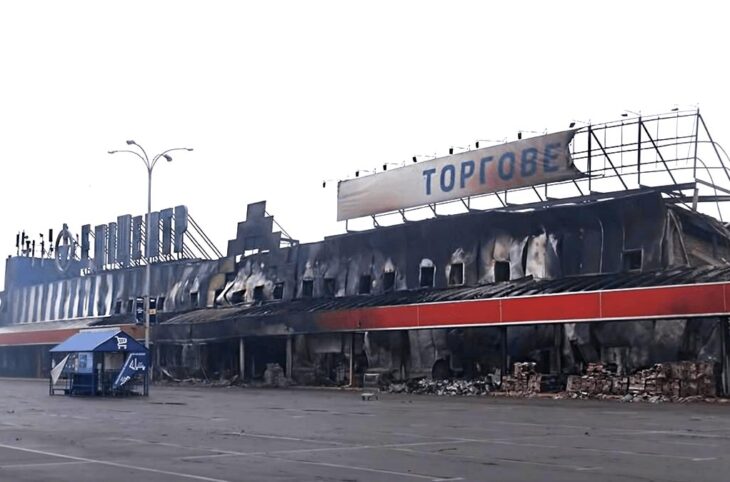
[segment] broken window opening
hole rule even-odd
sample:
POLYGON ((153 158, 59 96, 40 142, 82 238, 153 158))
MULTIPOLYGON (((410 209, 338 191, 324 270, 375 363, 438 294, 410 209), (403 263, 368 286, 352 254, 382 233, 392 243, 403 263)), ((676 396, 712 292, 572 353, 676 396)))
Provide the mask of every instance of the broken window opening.
POLYGON ((388 271, 383 274, 383 291, 386 292, 394 291, 395 287, 395 271, 388 271))
POLYGON ((302 295, 301 293, 302 298, 311 298, 313 295, 313 279, 306 279, 302 281, 302 295))
POLYGON ((449 280, 449 286, 458 286, 464 284, 464 263, 454 263, 450 265, 449 280))
POLYGON ((284 283, 280 282, 275 284, 273 292, 273 299, 278 300, 279 300, 283 299, 284 289, 284 283))
POLYGON ((122 301, 120 300, 116 300, 115 306, 114 309, 114 314, 119 314, 121 313, 122 301))
POLYGON ((434 280, 435 268, 432 266, 424 266, 420 268, 420 274, 419 279, 420 287, 434 287, 434 280))
POLYGON ((640 271, 642 268, 643 257, 642 255, 643 253, 641 249, 635 250, 627 250, 623 252, 623 263, 624 271, 640 271))
POLYGON ((231 293, 230 298, 230 302, 233 304, 238 304, 244 302, 245 298, 245 294, 246 290, 239 290, 231 293))
POLYGON ((494 261, 494 281, 499 282, 510 281, 510 263, 506 261, 494 261))
POLYGON ((254 286, 254 290, 253 295, 254 301, 264 301, 265 297, 264 292, 264 285, 260 285, 255 287, 254 286))
POLYGON ((165 298, 164 296, 159 296, 157 299, 157 303, 156 307, 157 311, 163 311, 164 308, 165 298))
POLYGON ((361 275, 359 282, 358 294, 369 294, 371 291, 372 280, 370 275, 361 275))
POLYGON ((134 311, 135 298, 131 298, 127 300, 127 308, 126 312, 129 313, 133 313, 134 311))
POLYGON ((325 278, 324 281, 324 295, 327 297, 335 297, 336 295, 336 282, 335 278, 325 278))
POLYGON ((199 294, 196 290, 196 292, 191 292, 190 295, 191 306, 194 307, 198 307, 199 305, 199 294))

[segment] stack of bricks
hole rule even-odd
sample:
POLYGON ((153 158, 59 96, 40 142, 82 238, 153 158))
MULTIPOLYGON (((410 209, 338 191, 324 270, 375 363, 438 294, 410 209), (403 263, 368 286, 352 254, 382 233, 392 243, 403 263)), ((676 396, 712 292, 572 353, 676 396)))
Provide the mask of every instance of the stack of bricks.
POLYGON ((717 397, 717 381, 714 363, 685 361, 672 363, 657 364, 650 368, 638 372, 630 378, 629 393, 638 394, 661 395, 674 398, 681 398, 698 396, 707 397, 717 397))
POLYGON ((501 390, 506 392, 527 393, 536 393, 540 392, 541 380, 541 375, 536 372, 536 363, 532 362, 520 362, 513 365, 513 375, 509 376, 503 377, 501 390))
POLYGON ((584 376, 569 376, 567 382, 567 392, 575 394, 592 396, 599 395, 621 395, 630 394, 636 396, 662 396, 675 399, 698 396, 705 397, 715 397, 717 393, 717 381, 714 364, 709 362, 699 362, 686 361, 680 362, 657 364, 652 367, 637 372, 628 377, 619 376, 608 370, 602 364, 589 364, 584 376))
POLYGON ((589 363, 586 370, 586 375, 580 376, 569 376, 567 380, 567 386, 566 390, 570 393, 593 395, 618 395, 627 393, 628 387, 628 381, 627 377, 619 376, 613 371, 609 370, 606 366, 600 363, 589 363))

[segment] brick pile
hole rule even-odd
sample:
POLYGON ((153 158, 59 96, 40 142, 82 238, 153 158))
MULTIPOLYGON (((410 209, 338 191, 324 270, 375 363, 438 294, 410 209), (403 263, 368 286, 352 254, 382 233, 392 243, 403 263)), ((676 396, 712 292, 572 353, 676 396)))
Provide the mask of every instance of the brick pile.
POLYGON ((503 377, 500 389, 504 392, 526 394, 539 393, 541 390, 541 380, 542 376, 536 371, 536 363, 531 362, 514 363, 512 375, 503 377))
POLYGON ((586 369, 586 374, 582 376, 578 376, 572 375, 567 378, 566 392, 573 394, 598 395, 622 395, 627 393, 629 382, 627 377, 618 376, 615 371, 603 364, 597 363, 589 363, 586 369))
POLYGON ((717 375, 714 363, 704 362, 683 361, 677 362, 656 364, 649 368, 640 370, 629 376, 621 376, 601 364, 589 364, 585 375, 568 377, 566 390, 569 394, 583 396, 630 395, 634 397, 660 397, 672 400, 690 397, 717 397, 717 375))

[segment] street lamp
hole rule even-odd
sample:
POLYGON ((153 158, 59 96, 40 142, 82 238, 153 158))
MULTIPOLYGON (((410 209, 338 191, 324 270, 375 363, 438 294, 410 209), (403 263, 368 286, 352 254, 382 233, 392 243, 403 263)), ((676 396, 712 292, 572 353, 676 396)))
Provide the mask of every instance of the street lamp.
MULTIPOLYGON (((163 158, 170 162, 173 160, 169 153, 175 151, 193 151, 193 148, 176 148, 168 149, 156 155, 150 160, 144 148, 138 144, 133 140, 126 140, 127 145, 136 146, 141 152, 141 154, 135 150, 114 150, 108 151, 109 154, 124 153, 130 153, 135 155, 141 159, 145 165, 148 175, 147 218, 146 216, 147 230, 147 240, 149 240, 149 235, 151 228, 149 225, 151 214, 151 202, 152 172, 159 159, 163 158)), ((149 350, 150 318, 149 310, 150 306, 150 295, 151 263, 149 257, 151 251, 146 240, 145 244, 146 252, 146 265, 144 294, 145 302, 145 347, 149 350)))

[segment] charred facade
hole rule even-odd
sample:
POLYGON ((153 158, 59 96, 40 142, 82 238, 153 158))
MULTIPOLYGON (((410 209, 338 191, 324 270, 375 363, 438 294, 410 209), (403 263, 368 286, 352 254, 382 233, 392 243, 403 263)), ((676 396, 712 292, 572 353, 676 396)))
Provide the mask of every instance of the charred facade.
MULTIPOLYGON (((668 202, 661 192, 649 189, 598 200, 547 205, 536 209, 478 211, 333 236, 315 243, 299 243, 279 233, 263 202, 248 205, 246 220, 240 223, 224 257, 217 260, 181 260, 152 263, 152 296, 157 299, 158 321, 152 335, 157 368, 170 376, 228 377, 237 374, 247 379, 262 379, 269 364, 277 363, 297 383, 349 383, 368 369, 396 378, 470 376, 507 368, 514 361, 535 361, 544 373, 577 373, 587 362, 610 361, 628 371, 664 361, 691 360, 722 362, 726 316, 690 317, 665 316, 642 320, 551 323, 550 304, 538 305, 528 323, 489 326, 487 314, 482 325, 462 327, 458 307, 430 325, 439 327, 414 329, 401 326, 397 316, 379 326, 358 326, 357 310, 498 298, 522 299, 541 294, 574 293, 635 287, 729 280, 730 234, 721 222, 668 202), (344 329, 332 321, 332 316, 347 317, 350 312, 354 329, 344 329)), ((143 268, 130 267, 95 273, 82 273, 81 268, 60 274, 42 260, 28 257, 8 258, 0 316, 0 371, 5 375, 41 375, 47 367, 48 334, 54 330, 134 323, 133 300, 143 293, 143 268)))

